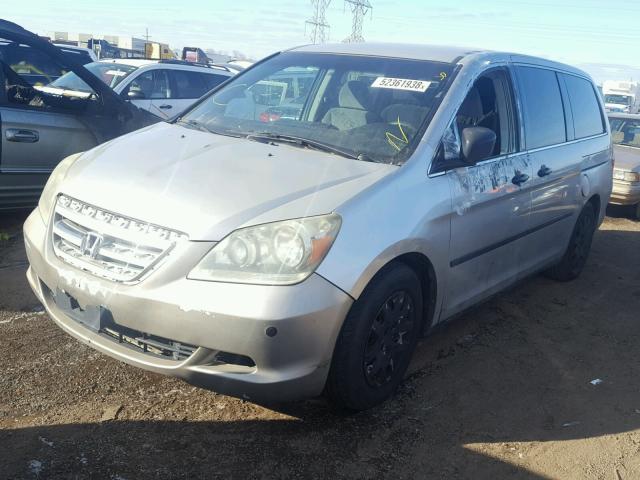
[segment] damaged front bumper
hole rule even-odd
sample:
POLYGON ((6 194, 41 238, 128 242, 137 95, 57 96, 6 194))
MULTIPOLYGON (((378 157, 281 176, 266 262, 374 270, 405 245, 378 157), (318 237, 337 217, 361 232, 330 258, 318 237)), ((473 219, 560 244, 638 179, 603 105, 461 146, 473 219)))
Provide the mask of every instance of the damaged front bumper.
POLYGON ((337 336, 352 302, 351 297, 315 273, 302 283, 291 286, 266 286, 222 283, 187 280, 186 275, 193 260, 201 257, 211 245, 206 242, 191 242, 184 254, 170 259, 148 278, 134 285, 120 284, 96 277, 73 267, 57 258, 52 249, 47 228, 37 210, 28 217, 24 228, 26 249, 30 265, 27 275, 30 285, 52 319, 65 331, 93 348, 132 365, 152 371, 181 378, 194 385, 261 403, 268 403, 316 396, 323 390, 337 336))

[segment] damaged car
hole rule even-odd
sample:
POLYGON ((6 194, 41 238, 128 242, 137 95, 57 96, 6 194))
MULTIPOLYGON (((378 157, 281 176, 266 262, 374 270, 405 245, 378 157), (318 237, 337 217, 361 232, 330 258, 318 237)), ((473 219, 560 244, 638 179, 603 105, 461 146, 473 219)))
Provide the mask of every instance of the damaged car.
POLYGON ((390 397, 403 379, 419 338, 474 304, 538 271, 562 282, 578 277, 586 264, 594 232, 603 219, 612 184, 611 135, 595 85, 587 74, 570 66, 524 55, 430 46, 356 43, 306 46, 280 52, 248 68, 209 93, 178 118, 125 135, 105 145, 66 158, 56 169, 24 227, 29 283, 53 321, 72 336, 101 352, 136 366, 262 404, 325 394, 334 405, 353 410, 368 409, 390 397), (291 83, 301 86, 293 96, 287 93, 291 83), (280 107, 287 108, 286 115, 272 114, 280 107))
POLYGON ((108 140, 158 121, 157 117, 126 102, 101 81, 82 66, 82 62, 47 41, 11 22, 0 20, 0 118, 0 210, 32 207, 37 204, 38 198, 50 173, 63 158, 75 153, 88 150, 108 140), (29 80, 30 70, 23 67, 35 57, 44 59, 58 71, 73 72, 86 83, 89 91, 81 95, 72 91, 58 90, 54 93, 41 90, 29 80))

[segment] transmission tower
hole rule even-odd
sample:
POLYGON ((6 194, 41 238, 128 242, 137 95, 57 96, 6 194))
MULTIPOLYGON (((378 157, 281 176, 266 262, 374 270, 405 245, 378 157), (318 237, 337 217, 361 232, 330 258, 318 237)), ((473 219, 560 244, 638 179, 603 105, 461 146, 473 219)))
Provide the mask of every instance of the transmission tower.
POLYGON ((371 3, 367 0, 345 0, 345 4, 349 4, 353 15, 352 32, 350 36, 346 38, 343 42, 348 43, 364 42, 364 38, 362 34, 364 16, 372 9, 371 3))
POLYGON ((311 0, 312 9, 314 13, 313 17, 305 22, 305 28, 308 24, 311 28, 309 33, 310 39, 314 44, 323 43, 327 40, 328 35, 329 25, 326 21, 326 10, 332 0, 311 0))

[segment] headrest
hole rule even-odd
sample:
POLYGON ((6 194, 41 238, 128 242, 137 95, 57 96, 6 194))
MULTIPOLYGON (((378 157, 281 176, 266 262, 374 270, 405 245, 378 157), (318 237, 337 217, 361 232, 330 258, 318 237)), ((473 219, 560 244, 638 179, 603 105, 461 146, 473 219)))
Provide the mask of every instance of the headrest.
POLYGON ((369 88, 365 83, 355 80, 353 81, 349 81, 342 86, 339 93, 339 106, 345 108, 349 108, 363 110, 369 110, 370 100, 369 88))

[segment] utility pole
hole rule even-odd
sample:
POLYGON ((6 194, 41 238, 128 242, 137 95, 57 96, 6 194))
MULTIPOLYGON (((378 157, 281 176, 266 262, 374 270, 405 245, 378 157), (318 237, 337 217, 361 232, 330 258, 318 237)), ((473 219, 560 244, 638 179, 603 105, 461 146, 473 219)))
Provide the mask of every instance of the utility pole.
POLYGON ((362 34, 363 22, 365 16, 373 8, 369 0, 345 0, 345 4, 349 4, 353 15, 352 32, 350 36, 343 40, 344 43, 349 43, 364 42, 364 38, 362 34))
POLYGON ((145 40, 148 43, 150 37, 148 31, 149 31, 147 27, 145 30, 145 36, 144 34, 145 40))
POLYGON ((332 0, 311 0, 312 9, 314 13, 312 18, 305 22, 305 31, 308 24, 310 28, 309 36, 313 44, 324 43, 327 39, 328 35, 328 31, 330 27, 326 20, 326 10, 332 0))

